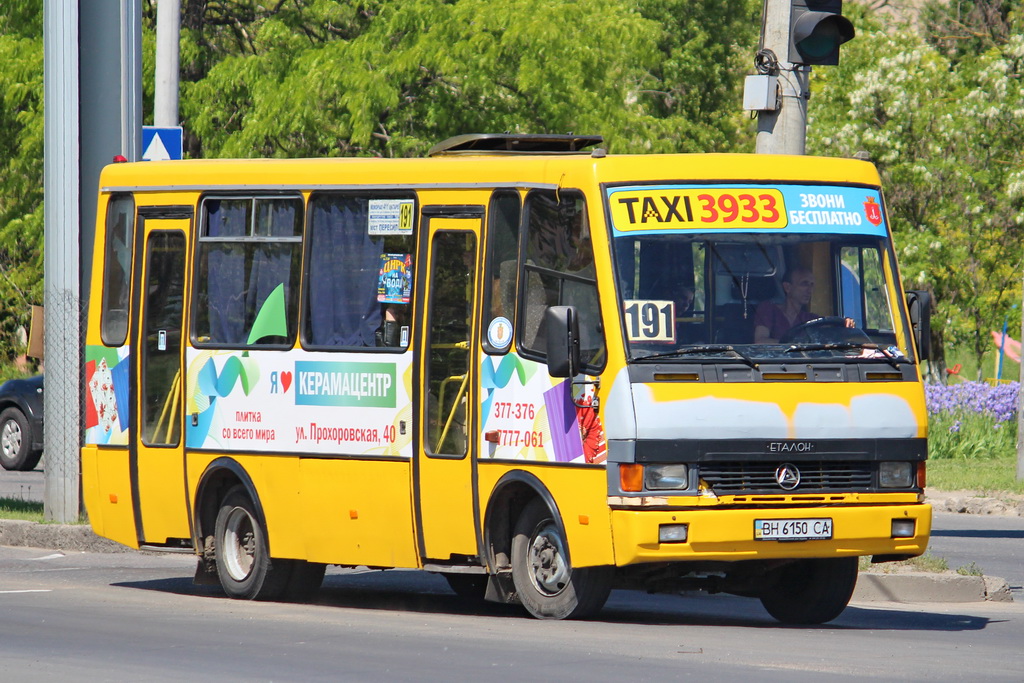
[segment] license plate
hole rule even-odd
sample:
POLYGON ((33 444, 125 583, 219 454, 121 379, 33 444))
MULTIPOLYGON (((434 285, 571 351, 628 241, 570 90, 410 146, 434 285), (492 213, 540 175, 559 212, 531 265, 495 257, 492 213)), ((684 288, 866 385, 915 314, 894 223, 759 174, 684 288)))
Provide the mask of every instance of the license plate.
POLYGON ((832 539, 833 520, 829 518, 809 519, 756 519, 754 523, 754 540, 794 541, 832 539))

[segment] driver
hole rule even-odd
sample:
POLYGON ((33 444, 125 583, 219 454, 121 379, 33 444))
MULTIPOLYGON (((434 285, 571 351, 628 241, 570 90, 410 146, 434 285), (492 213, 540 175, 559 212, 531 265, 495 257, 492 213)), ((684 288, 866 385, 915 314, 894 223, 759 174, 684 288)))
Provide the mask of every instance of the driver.
MULTIPOLYGON (((786 271, 782 279, 782 287, 785 294, 785 301, 780 305, 770 301, 761 302, 755 312, 754 325, 754 344, 769 344, 776 343, 791 329, 808 322, 823 317, 808 310, 815 282, 814 275, 809 268, 797 266, 786 271)), ((847 327, 854 327, 854 321, 848 317, 845 322, 847 327)))

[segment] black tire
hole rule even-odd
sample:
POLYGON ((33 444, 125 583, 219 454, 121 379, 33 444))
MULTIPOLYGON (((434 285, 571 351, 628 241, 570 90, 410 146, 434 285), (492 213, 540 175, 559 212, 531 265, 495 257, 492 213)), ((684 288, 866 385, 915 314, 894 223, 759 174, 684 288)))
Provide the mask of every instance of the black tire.
POLYGON ((537 618, 548 619, 580 618, 597 613, 604 604, 610 592, 614 567, 572 568, 566 552, 567 544, 564 535, 547 505, 541 499, 536 499, 525 507, 516 522, 512 544, 512 578, 520 601, 529 613, 537 618))
POLYGON ((30 471, 35 470, 42 457, 42 450, 38 451, 30 451, 30 452, 23 465, 23 471, 30 471))
POLYGON ((283 594, 285 600, 295 602, 307 602, 313 600, 318 593, 323 581, 327 564, 298 560, 274 560, 273 564, 276 569, 280 563, 288 563, 292 565, 288 573, 288 581, 283 594))
POLYGON ((281 597, 288 586, 292 565, 290 561, 271 562, 266 535, 254 511, 254 506, 243 486, 239 485, 229 490, 221 502, 215 525, 215 550, 217 573, 224 592, 230 597, 240 599, 272 600, 281 597))
POLYGON ((793 624, 822 624, 837 618, 847 606, 855 588, 858 575, 858 557, 844 558, 816 559, 799 560, 777 570, 770 586, 759 598, 769 614, 782 623, 793 624))
POLYGON ((483 602, 488 583, 488 576, 484 574, 445 573, 444 576, 449 586, 459 597, 468 602, 475 602, 479 603, 483 602))
POLYGON ((31 447, 34 439, 28 420, 19 408, 12 406, 0 411, 0 466, 9 471, 28 471, 34 469, 41 456, 41 452, 32 452, 31 447))

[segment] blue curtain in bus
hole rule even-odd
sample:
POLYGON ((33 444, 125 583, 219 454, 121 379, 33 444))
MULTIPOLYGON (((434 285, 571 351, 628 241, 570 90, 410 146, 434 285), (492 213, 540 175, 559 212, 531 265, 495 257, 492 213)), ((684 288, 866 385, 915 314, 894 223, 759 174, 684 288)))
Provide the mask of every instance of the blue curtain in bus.
MULTIPOLYGON (((285 309, 288 314, 285 321, 289 330, 293 329, 292 300, 292 279, 293 253, 297 253, 297 243, 277 242, 279 243, 260 243, 256 245, 252 258, 245 304, 245 309, 249 312, 250 324, 272 292, 280 286, 284 286, 285 309)), ((269 224, 268 229, 270 237, 290 237, 294 235, 294 226, 297 218, 296 214, 301 205, 296 203, 274 202, 269 211, 269 224)))
MULTIPOLYGON (((252 325, 263 305, 274 290, 283 285, 288 329, 292 324, 293 276, 297 276, 299 242, 256 242, 252 233, 252 199, 227 199, 206 201, 207 221, 207 238, 242 238, 246 241, 224 243, 208 242, 204 245, 205 265, 204 279, 207 289, 205 300, 208 312, 209 342, 223 344, 245 344, 249 339, 252 325)), ((292 199, 279 200, 258 200, 270 205, 263 209, 266 213, 255 237, 283 238, 296 236, 297 212, 301 210, 301 203, 292 199)), ((280 332, 284 325, 276 325, 275 330, 280 332)))
POLYGON ((365 198, 320 196, 314 202, 310 229, 309 272, 309 325, 307 342, 313 345, 330 346, 375 346, 375 332, 381 321, 380 304, 376 301, 381 248, 368 234, 368 202, 365 198))
MULTIPOLYGON (((209 335, 211 343, 242 344, 246 340, 246 301, 245 245, 241 243, 208 244, 207 272, 202 274, 208 284, 207 303, 209 314, 209 335)), ((212 237, 245 237, 249 230, 249 200, 206 201, 207 217, 207 236, 212 237)))

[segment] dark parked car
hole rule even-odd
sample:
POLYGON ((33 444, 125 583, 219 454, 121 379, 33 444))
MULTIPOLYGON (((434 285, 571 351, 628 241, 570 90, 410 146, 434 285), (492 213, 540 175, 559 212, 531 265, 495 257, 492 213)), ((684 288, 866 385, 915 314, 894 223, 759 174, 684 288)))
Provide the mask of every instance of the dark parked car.
POLYGON ((29 471, 35 468, 41 458, 43 447, 43 375, 27 378, 10 380, 0 385, 0 465, 7 470, 29 471))

